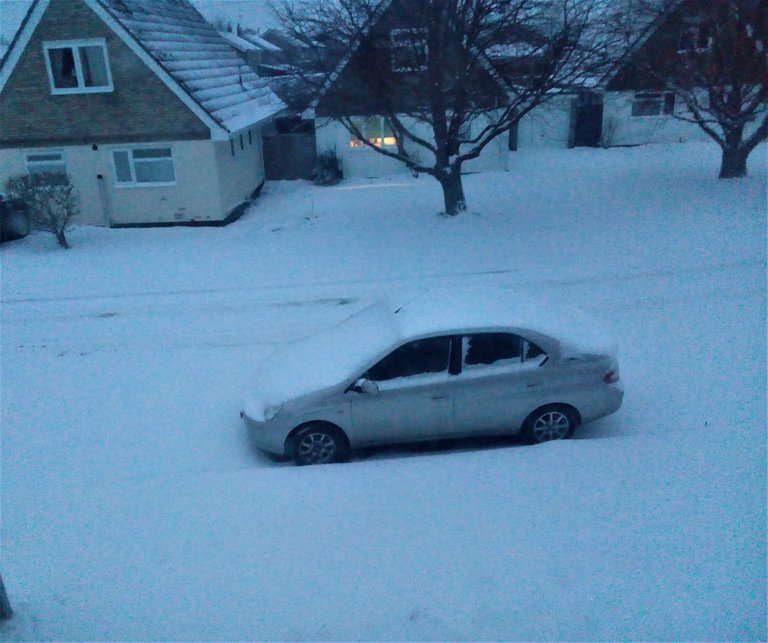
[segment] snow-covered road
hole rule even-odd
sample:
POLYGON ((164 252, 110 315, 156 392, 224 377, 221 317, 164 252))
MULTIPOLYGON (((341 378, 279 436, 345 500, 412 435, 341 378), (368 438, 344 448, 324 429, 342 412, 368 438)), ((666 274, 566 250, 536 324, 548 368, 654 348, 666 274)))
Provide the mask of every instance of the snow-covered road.
POLYGON ((471 212, 458 221, 433 216, 440 197, 426 180, 353 182, 336 191, 274 183, 246 218, 225 229, 115 231, 78 228, 66 254, 40 236, 2 247, 0 405, 2 425, 2 573, 17 615, 0 628, 4 640, 81 639, 288 639, 764 639, 766 635, 766 353, 765 154, 746 181, 716 181, 716 151, 706 145, 618 151, 586 150, 528 156, 511 173, 467 176, 471 212), (614 325, 621 339, 621 371, 628 395, 620 413, 582 428, 572 441, 527 448, 503 439, 424 449, 398 447, 359 455, 348 464, 300 469, 275 462, 252 448, 238 416, 241 389, 272 347, 338 322, 377 296, 404 302, 431 286, 489 283, 588 308, 614 325))

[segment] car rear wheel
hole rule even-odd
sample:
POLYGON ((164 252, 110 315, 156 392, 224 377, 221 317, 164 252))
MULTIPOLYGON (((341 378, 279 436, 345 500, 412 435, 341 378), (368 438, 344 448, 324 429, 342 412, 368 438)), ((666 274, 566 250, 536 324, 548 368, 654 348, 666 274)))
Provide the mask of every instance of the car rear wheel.
POLYGON ((296 435, 293 444, 293 458, 298 465, 324 464, 338 461, 345 458, 348 450, 346 439, 341 432, 330 427, 319 425, 310 425, 300 430, 296 435))
POLYGON ((575 414, 569 409, 562 407, 545 407, 534 412, 526 421, 523 428, 523 434, 527 441, 534 443, 540 443, 552 440, 571 438, 576 425, 575 414))

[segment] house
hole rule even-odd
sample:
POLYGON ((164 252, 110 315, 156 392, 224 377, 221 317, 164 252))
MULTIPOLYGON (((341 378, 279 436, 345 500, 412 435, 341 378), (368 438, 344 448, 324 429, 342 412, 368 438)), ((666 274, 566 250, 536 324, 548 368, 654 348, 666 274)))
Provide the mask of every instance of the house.
POLYGON ((542 147, 571 147, 583 145, 626 146, 656 143, 666 143, 709 140, 708 135, 696 125, 675 116, 686 116, 685 107, 673 92, 666 90, 662 80, 648 70, 655 65, 682 66, 684 57, 692 52, 706 53, 712 45, 712 36, 707 27, 696 15, 695 2, 678 2, 676 9, 660 16, 651 9, 648 15, 641 14, 628 18, 640 34, 630 52, 602 78, 562 96, 534 110, 520 122, 518 140, 519 149, 542 147))
MULTIPOLYGON (((408 115, 419 109, 418 101, 424 85, 423 70, 415 60, 413 35, 423 29, 408 7, 409 0, 386 0, 379 5, 377 19, 371 22, 368 33, 342 57, 326 86, 304 114, 315 120, 316 150, 318 154, 333 153, 339 161, 345 177, 362 176, 367 177, 410 172, 404 163, 379 153, 354 135, 336 119, 341 115, 352 118, 367 141, 378 147, 396 149, 397 141, 383 114, 385 110, 374 90, 377 71, 398 77, 400 92, 390 98, 389 108, 402 113, 399 117, 409 130, 425 140, 431 140, 432 132, 428 126, 408 115)), ((464 171, 507 169, 508 143, 501 137, 486 146, 478 158, 465 162, 464 171)), ((489 70, 477 65, 475 81, 494 106, 504 102, 505 92, 489 70)), ((431 152, 404 139, 403 144, 407 154, 425 165, 433 165, 433 158, 425 158, 431 152)), ((480 113, 464 134, 467 140, 472 139, 474 131, 480 132, 487 123, 486 117, 480 113)))
POLYGON ((187 0, 35 0, 0 66, 0 182, 20 173, 65 172, 80 193, 81 222, 117 226, 192 223, 223 223, 236 218, 263 183, 265 175, 262 154, 262 127, 286 106, 187 0))

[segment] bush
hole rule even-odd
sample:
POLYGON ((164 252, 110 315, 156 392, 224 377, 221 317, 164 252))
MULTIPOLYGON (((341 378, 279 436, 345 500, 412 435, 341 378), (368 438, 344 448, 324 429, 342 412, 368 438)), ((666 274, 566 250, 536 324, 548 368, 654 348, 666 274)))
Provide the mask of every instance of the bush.
POLYGON ((30 219, 33 226, 38 229, 50 232, 55 236, 59 245, 65 249, 69 247, 65 234, 69 226, 70 220, 79 213, 78 197, 77 192, 67 176, 63 174, 44 173, 34 175, 13 177, 6 182, 6 191, 20 198, 26 205, 29 210, 30 219))
POLYGON ((313 182, 317 185, 329 186, 338 184, 343 177, 338 158, 334 150, 329 150, 318 155, 314 169, 312 174, 313 178, 313 182))

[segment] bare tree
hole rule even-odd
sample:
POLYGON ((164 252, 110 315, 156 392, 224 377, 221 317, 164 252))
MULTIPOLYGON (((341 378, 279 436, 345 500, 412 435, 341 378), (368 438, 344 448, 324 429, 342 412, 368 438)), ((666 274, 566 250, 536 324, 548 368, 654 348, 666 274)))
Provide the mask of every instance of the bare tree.
POLYGON ((645 73, 653 78, 658 88, 673 92, 685 108, 672 114, 678 119, 696 124, 722 148, 720 178, 741 177, 747 175, 747 159, 752 150, 768 136, 768 11, 765 0, 668 0, 661 2, 651 0, 635 0, 629 4, 636 14, 652 17, 642 29, 636 29, 630 66, 633 73, 645 73))
POLYGON ((43 173, 34 175, 13 177, 6 182, 6 190, 22 199, 29 209, 30 216, 33 224, 36 228, 50 232, 55 236, 59 245, 66 249, 70 248, 65 234, 73 217, 77 215, 79 211, 78 196, 76 190, 66 175, 55 173, 43 173))
POLYGON ((277 10, 284 29, 318 51, 317 65, 295 70, 302 80, 322 92, 315 106, 316 117, 327 117, 342 123, 358 143, 405 164, 412 172, 432 175, 442 186, 446 214, 455 215, 466 208, 461 172, 463 163, 478 157, 491 141, 505 134, 535 107, 574 87, 600 71, 596 67, 608 45, 596 26, 595 0, 339 0, 335 2, 300 2, 277 10), (379 115, 382 119, 377 133, 366 132, 364 116, 379 115), (322 64, 331 50, 342 62, 334 68, 322 64))

